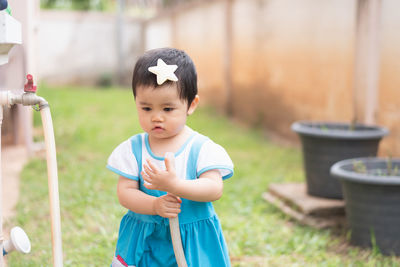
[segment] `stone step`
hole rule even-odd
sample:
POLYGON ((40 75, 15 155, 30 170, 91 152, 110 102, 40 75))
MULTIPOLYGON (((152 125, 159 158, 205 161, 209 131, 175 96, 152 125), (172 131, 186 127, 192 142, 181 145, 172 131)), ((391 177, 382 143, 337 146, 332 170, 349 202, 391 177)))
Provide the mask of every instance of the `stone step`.
POLYGON ((318 229, 334 227, 341 227, 345 226, 345 205, 344 200, 329 199, 311 196, 306 193, 306 185, 303 183, 286 183, 284 184, 270 184, 269 187, 268 192, 263 193, 262 197, 267 201, 298 222, 318 229))

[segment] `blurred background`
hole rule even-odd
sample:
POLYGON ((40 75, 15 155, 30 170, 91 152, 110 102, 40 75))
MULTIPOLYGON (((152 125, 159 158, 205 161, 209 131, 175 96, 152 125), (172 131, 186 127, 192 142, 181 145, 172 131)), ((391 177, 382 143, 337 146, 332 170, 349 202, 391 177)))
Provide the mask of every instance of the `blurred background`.
MULTIPOLYGON (((400 258, 392 256, 382 256, 377 248, 367 251, 347 245, 349 233, 342 229, 316 229, 294 223, 278 209, 264 201, 261 196, 272 183, 304 182, 304 176, 299 139, 289 127, 297 120, 337 121, 376 124, 388 128, 390 133, 380 144, 379 156, 400 156, 400 0, 83 0, 9 0, 12 16, 22 23, 23 44, 14 46, 9 55, 9 63, 0 67, 0 90, 23 91, 27 73, 33 74, 39 94, 49 101, 53 118, 57 149, 65 266, 105 266, 113 256, 120 217, 127 211, 119 205, 115 192, 115 176, 105 169, 106 160, 115 146, 141 130, 138 123, 130 86, 133 67, 138 57, 149 49, 167 46, 185 50, 192 58, 197 68, 201 106, 189 120, 189 125, 225 147, 235 164, 235 176, 224 183, 224 198, 214 203, 225 233, 233 266, 398 266, 400 258)), ((2 148, 23 147, 23 154, 33 155, 21 173, 20 195, 14 216, 7 218, 4 226, 21 225, 32 238, 32 252, 29 256, 9 255, 10 266, 51 266, 51 257, 46 166, 40 147, 43 137, 39 115, 30 108, 16 105, 3 109, 2 148)), ((22 159, 20 154, 14 158, 3 156, 5 168, 22 159)))
POLYGON ((382 143, 380 153, 393 156, 400 155, 400 89, 400 17, 397 13, 400 7, 400 2, 396 0, 329 0, 325 1, 305 0, 300 1, 288 0, 126 0, 12 0, 13 15, 23 23, 24 38, 22 47, 12 49, 10 64, 0 67, 0 87, 22 88, 25 73, 32 73, 39 80, 51 85, 81 84, 105 86, 116 84, 129 87, 133 67, 138 56, 148 49, 159 47, 170 46, 185 50, 194 59, 198 72, 200 93, 203 101, 214 106, 218 110, 253 126, 261 127, 277 138, 297 142, 295 135, 290 129, 290 124, 297 120, 356 121, 388 127, 391 133, 382 143))

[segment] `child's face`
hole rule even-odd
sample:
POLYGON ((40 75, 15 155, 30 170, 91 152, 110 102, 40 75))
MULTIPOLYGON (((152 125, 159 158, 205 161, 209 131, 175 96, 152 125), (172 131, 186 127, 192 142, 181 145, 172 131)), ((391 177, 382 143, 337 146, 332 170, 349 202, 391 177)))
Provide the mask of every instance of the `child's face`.
POLYGON ((143 130, 148 133, 151 138, 168 138, 173 137, 180 133, 183 130, 186 123, 187 116, 194 112, 198 102, 198 95, 189 107, 187 101, 180 99, 178 94, 178 90, 176 84, 168 84, 158 88, 138 86, 136 90, 136 105, 140 124, 143 130))

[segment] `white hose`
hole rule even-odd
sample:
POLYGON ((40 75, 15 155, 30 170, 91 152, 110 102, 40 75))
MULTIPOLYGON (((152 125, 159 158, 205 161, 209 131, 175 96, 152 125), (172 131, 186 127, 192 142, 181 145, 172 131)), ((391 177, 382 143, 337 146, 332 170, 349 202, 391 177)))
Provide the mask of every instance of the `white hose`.
POLYGON ((169 220, 171 236, 173 247, 174 252, 178 266, 179 267, 188 267, 185 257, 182 245, 181 237, 180 232, 179 220, 178 217, 174 217, 176 218, 170 218, 169 220))
POLYGON ((53 263, 54 267, 63 267, 62 243, 61 230, 60 205, 59 199, 58 180, 56 150, 54 133, 52 120, 49 106, 46 106, 40 109, 44 133, 46 149, 47 166, 48 174, 49 199, 50 205, 51 226, 52 234, 52 241, 53 263))

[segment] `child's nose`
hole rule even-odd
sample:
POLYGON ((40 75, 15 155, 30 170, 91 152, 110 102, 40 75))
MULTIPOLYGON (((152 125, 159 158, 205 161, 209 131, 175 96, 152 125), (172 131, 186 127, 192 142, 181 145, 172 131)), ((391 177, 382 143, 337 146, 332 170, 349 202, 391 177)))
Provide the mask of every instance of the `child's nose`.
POLYGON ((161 114, 159 113, 157 113, 152 116, 152 121, 155 122, 159 122, 163 121, 163 118, 161 114))

